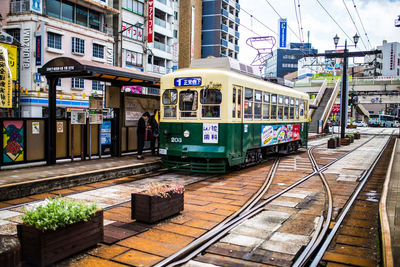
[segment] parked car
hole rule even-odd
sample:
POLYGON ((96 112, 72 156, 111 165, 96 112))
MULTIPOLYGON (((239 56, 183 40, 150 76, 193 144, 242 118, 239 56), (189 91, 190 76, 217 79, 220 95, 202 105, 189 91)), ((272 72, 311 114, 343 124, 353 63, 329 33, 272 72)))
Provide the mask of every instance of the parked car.
POLYGON ((368 126, 366 122, 362 121, 358 121, 360 122, 356 122, 356 125, 359 127, 367 127, 368 126))

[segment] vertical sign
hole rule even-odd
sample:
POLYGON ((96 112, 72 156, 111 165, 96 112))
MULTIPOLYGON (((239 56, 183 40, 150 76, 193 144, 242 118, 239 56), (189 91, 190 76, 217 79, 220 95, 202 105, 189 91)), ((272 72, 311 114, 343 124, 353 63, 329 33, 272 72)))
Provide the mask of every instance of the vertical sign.
POLYGON ((11 71, 9 66, 8 53, 7 49, 4 47, 0 46, 0 73, 2 73, 0 76, 0 108, 12 108, 12 78, 11 71))
POLYGON ((42 0, 30 0, 30 10, 38 13, 42 14, 42 0))
POLYGON ((9 66, 11 72, 12 80, 15 81, 17 80, 17 47, 13 45, 8 44, 0 43, 0 47, 3 47, 7 49, 8 62, 8 66, 9 66))
POLYGON ((279 20, 279 47, 282 48, 286 48, 287 46, 287 19, 282 18, 280 19, 279 20))
POLYGON ((40 21, 42 22, 38 23, 36 28, 35 35, 36 39, 35 48, 36 49, 35 64, 37 66, 41 66, 43 62, 44 48, 43 40, 44 38, 44 30, 45 24, 44 26, 44 21, 40 21))
POLYGON ((154 0, 148 0, 148 43, 152 43, 153 41, 153 22, 154 4, 154 0))

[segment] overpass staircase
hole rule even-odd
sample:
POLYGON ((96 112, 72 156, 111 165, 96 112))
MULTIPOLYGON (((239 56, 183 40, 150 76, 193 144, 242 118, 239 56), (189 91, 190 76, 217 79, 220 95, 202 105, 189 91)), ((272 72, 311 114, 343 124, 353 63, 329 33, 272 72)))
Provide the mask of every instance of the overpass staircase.
POLYGON ((324 81, 315 99, 314 100, 313 104, 319 108, 311 110, 310 109, 309 116, 311 119, 309 126, 309 132, 317 133, 318 131, 319 121, 322 120, 322 129, 324 129, 329 118, 330 113, 339 93, 340 89, 340 79, 338 79, 335 84, 334 88, 327 88, 327 80, 324 81))

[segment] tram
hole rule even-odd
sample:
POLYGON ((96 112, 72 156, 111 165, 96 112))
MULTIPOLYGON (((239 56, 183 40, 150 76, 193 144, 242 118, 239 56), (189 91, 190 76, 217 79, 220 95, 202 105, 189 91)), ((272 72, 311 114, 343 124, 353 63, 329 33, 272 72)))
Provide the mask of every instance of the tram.
POLYGON ((301 147, 306 147, 308 138, 308 108, 309 98, 307 94, 279 85, 228 70, 220 69, 184 69, 162 76, 161 81, 160 122, 160 141, 159 152, 165 167, 179 170, 197 172, 222 173, 232 166, 242 166, 259 162, 269 153, 294 151, 301 147))

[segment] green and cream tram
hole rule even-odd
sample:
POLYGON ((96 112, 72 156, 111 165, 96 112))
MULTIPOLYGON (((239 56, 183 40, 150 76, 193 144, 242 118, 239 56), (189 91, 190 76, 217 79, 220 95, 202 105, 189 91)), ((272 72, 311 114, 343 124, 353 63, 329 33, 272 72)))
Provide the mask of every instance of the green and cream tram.
POLYGON ((220 69, 184 69, 166 75, 161 78, 160 137, 160 152, 165 166, 169 168, 198 172, 224 172, 232 166, 258 162, 269 152, 288 152, 296 150, 301 146, 307 147, 308 131, 308 95, 283 86, 271 83, 234 72, 220 69))

